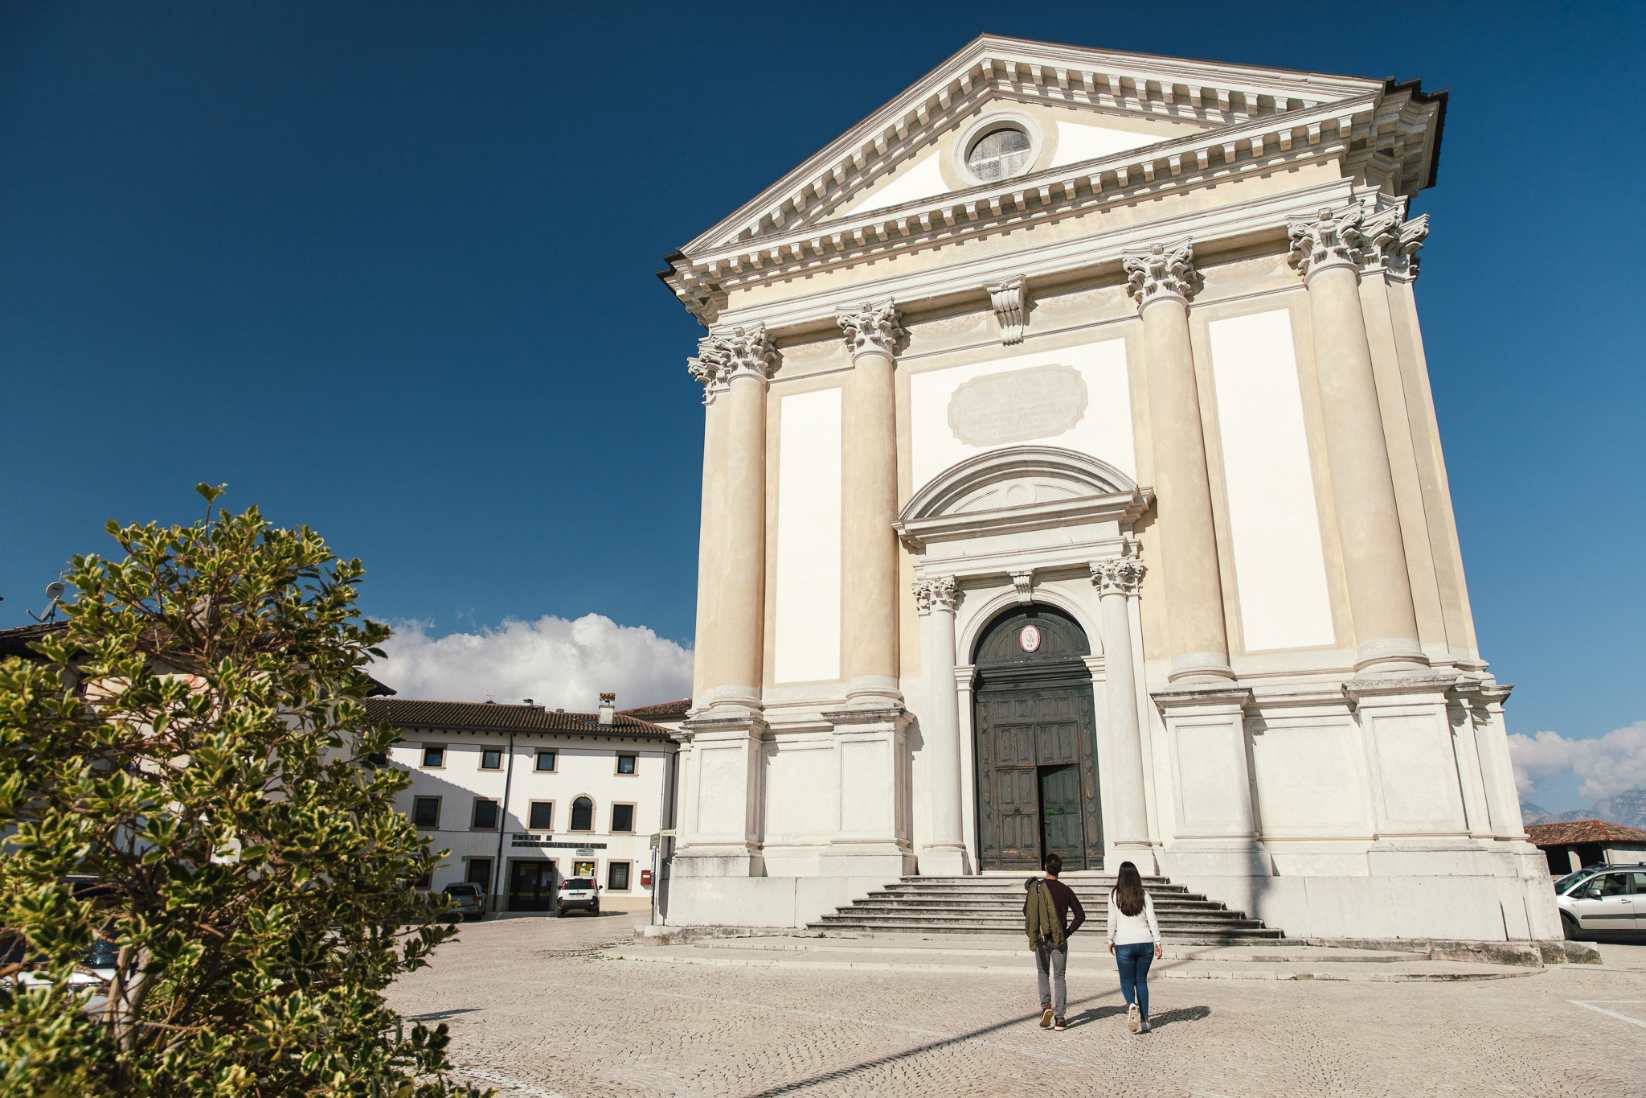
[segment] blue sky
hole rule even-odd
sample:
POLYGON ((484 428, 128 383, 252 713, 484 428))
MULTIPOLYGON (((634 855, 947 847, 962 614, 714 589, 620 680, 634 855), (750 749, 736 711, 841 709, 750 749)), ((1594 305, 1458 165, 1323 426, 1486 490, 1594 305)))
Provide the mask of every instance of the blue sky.
MULTIPOLYGON (((1501 677, 1518 682, 1510 727, 1586 740, 1641 720, 1643 399, 1638 343, 1641 145, 1630 109, 1642 75, 1642 5, 1425 5, 1420 18, 1361 19, 1317 5, 1059 5, 1008 13, 999 4, 751 6, 492 4, 83 5, 0 5, 0 389, 8 460, 0 491, 0 623, 18 624, 71 552, 102 548, 102 520, 186 517, 197 479, 229 482, 231 504, 259 503, 281 523, 309 522, 371 568, 364 602, 373 616, 420 623, 425 642, 548 617, 545 652, 598 661, 602 643, 676 662, 692 631, 701 411, 684 366, 698 329, 653 277, 661 258, 983 31, 1112 48, 1405 79, 1452 91, 1438 184, 1415 204, 1435 219, 1417 292, 1482 646, 1501 677), (612 628, 582 645, 568 623, 592 613, 659 636, 612 628)), ((1538 799, 1580 803, 1575 773, 1551 764, 1538 799)), ((624 701, 670 688, 668 676, 638 677, 624 701)))

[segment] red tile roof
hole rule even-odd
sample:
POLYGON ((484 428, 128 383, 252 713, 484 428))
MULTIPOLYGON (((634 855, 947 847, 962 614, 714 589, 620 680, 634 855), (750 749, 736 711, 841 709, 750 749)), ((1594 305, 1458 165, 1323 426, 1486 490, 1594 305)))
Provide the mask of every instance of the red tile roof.
POLYGON ((565 733, 668 741, 672 735, 669 729, 623 714, 615 715, 611 724, 602 725, 596 713, 554 711, 533 705, 376 698, 367 700, 366 705, 370 717, 399 727, 461 732, 565 733))
POLYGON ((675 720, 684 719, 693 702, 689 697, 676 700, 620 710, 619 714, 633 717, 644 720, 675 720))
POLYGON ((1562 846, 1592 843, 1621 842, 1636 843, 1646 847, 1646 832, 1635 828, 1596 819, 1535 824, 1529 825, 1526 830, 1532 842, 1538 846, 1562 846))

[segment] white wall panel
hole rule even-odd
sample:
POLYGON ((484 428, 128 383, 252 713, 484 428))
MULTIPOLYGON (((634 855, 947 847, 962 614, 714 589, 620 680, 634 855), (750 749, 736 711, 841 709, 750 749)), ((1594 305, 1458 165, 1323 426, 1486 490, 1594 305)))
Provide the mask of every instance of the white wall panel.
POLYGON ((910 384, 912 467, 915 492, 950 465, 972 455, 1008 446, 1032 444, 1060 446, 1098 457, 1135 477, 1136 465, 1124 339, 1114 339, 1070 348, 1024 354, 1006 359, 911 374, 910 384), (978 412, 988 410, 986 421, 978 412))
POLYGON ((1235 567, 1245 646, 1251 651, 1330 645, 1334 635, 1308 441, 1305 429, 1289 311, 1281 309, 1210 322, 1209 335, 1235 567))
POLYGON ((842 393, 838 388, 784 396, 780 408, 775 597, 775 677, 778 682, 829 680, 839 678, 841 585, 842 393))
POLYGON ((1057 147, 1050 166, 1055 167, 1104 157, 1164 140, 1167 135, 1152 136, 1108 127, 1087 125, 1060 119, 1057 123, 1057 147))

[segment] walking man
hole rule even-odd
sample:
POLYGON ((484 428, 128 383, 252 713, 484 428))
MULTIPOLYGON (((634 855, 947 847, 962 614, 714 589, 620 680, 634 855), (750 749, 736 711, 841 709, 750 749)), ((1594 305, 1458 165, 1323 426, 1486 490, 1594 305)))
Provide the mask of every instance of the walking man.
POLYGON ((1063 865, 1060 856, 1054 853, 1045 858, 1045 879, 1030 878, 1025 884, 1027 894, 1024 908, 1026 932, 1031 950, 1035 953, 1042 1028, 1066 1029, 1066 971, 1068 938, 1085 922, 1085 913, 1073 891, 1057 879, 1063 865))

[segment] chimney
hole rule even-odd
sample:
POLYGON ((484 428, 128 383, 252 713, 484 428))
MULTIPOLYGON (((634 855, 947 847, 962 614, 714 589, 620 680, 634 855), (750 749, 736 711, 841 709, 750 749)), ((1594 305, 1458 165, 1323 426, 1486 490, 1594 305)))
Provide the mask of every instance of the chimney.
POLYGON ((603 692, 599 695, 600 701, 598 716, 599 725, 609 725, 613 724, 616 694, 612 692, 603 692))

